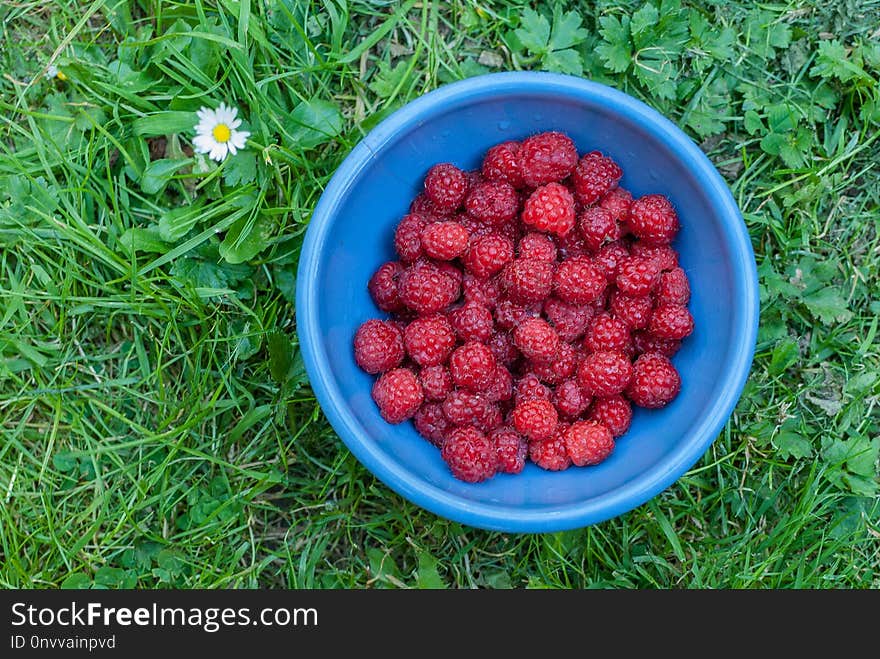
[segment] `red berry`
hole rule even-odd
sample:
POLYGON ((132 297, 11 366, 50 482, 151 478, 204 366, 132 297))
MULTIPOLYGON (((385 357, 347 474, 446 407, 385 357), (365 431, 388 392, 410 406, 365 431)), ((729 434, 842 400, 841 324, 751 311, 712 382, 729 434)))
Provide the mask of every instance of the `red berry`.
POLYGON ((443 209, 434 204, 425 193, 419 193, 410 205, 409 212, 421 215, 428 219, 435 220, 449 215, 455 211, 443 209))
POLYGON ((611 159, 594 150, 581 158, 572 174, 572 182, 579 202, 585 205, 590 205, 595 203, 617 185, 623 173, 620 167, 611 159))
POLYGON ((468 193, 465 203, 465 208, 470 216, 486 224, 495 226, 506 223, 515 217, 519 208, 519 195, 510 183, 499 181, 486 181, 477 185, 468 193))
POLYGON ((600 207, 589 207, 582 212, 578 221, 578 226, 586 246, 593 251, 598 250, 604 243, 618 240, 621 236, 621 232, 617 222, 610 212, 600 207))
POLYGON ((565 434, 565 442, 568 455, 576 466, 596 465, 605 460, 612 453, 614 446, 614 440, 611 432, 604 426, 593 421, 578 421, 571 424, 565 434))
POLYGON ((677 371, 669 359, 658 353, 646 353, 637 358, 633 366, 633 376, 630 384, 625 393, 634 404, 647 408, 656 408, 663 407, 676 397, 680 390, 681 380, 677 371))
POLYGON ((502 425, 503 421, 503 416, 498 405, 487 401, 486 404, 484 414, 480 417, 475 425, 482 431, 488 433, 502 425))
POLYGON ((527 305, 518 304, 508 299, 500 301, 495 310, 495 322, 498 327, 505 330, 511 330, 528 318, 534 318, 539 316, 541 305, 538 303, 530 303, 527 305))
POLYGON ((434 403, 424 403, 415 414, 413 420, 416 431, 423 437, 427 439, 433 444, 438 447, 442 446, 443 440, 450 429, 451 425, 443 413, 441 405, 434 403))
POLYGON ((508 367, 516 361, 520 354, 514 343, 512 335, 506 331, 495 331, 492 335, 487 343, 498 363, 508 367))
POLYGON ((531 363, 532 372, 539 377, 542 381, 552 385, 556 385, 572 375, 577 367, 578 363, 578 357, 571 345, 564 342, 560 344, 558 353, 555 358, 548 360, 533 360, 531 363))
POLYGON ((445 363, 456 344, 455 334, 451 325, 444 316, 437 314, 414 319, 406 328, 404 332, 404 341, 407 353, 418 364, 423 367, 439 365, 445 363))
POLYGON ((459 284, 433 264, 423 263, 409 268, 400 275, 399 282, 399 297, 406 307, 418 313, 427 314, 439 311, 453 303, 459 296, 459 284))
POLYGON ((508 369, 502 365, 498 365, 490 382, 482 393, 489 402, 494 402, 505 401, 511 399, 513 394, 513 384, 512 377, 508 369))
POLYGON ((557 386, 553 396, 553 401, 556 408, 561 416, 571 419, 579 417, 587 408, 590 404, 591 399, 588 393, 584 391, 576 379, 568 379, 557 386))
POLYGON ((615 281, 618 288, 623 293, 637 297, 647 295, 654 289, 659 282, 660 276, 660 267, 656 261, 648 257, 632 256, 623 261, 619 266, 618 273, 615 281))
POLYGON ((690 288, 687 276, 683 269, 676 267, 666 272, 661 273, 660 281, 655 293, 655 298, 658 304, 662 304, 686 306, 690 299, 690 288))
POLYGON ((679 221, 676 213, 671 203, 664 195, 652 194, 641 197, 632 203, 628 223, 630 230, 634 235, 647 243, 658 245, 667 245, 672 241, 679 229, 679 221))
POLYGON ((678 267, 678 254, 670 245, 653 245, 638 241, 633 244, 631 248, 631 255, 638 256, 648 257, 656 261, 661 271, 668 271, 678 267))
POLYGON ((552 393, 549 387, 543 384, 537 376, 532 373, 528 373, 519 379, 515 386, 515 401, 517 405, 525 401, 533 398, 537 398, 545 400, 550 400, 552 393))
POLYGON ((489 436, 494 445, 497 463, 497 471, 501 473, 517 474, 523 470, 528 452, 528 444, 525 438, 509 426, 502 426, 492 431, 489 436))
POLYGON ((645 331, 638 331, 633 334, 633 343, 636 354, 656 352, 670 358, 680 350, 681 341, 672 339, 663 339, 655 336, 645 331))
POLYGON ((476 425, 484 419, 487 413, 489 402, 482 396, 462 390, 453 390, 441 404, 444 414, 450 423, 456 425, 476 425))
POLYGON ((553 436, 547 440, 541 441, 530 441, 529 446, 529 458, 538 466, 549 471, 559 471, 564 470, 571 466, 571 460, 568 454, 565 438, 565 433, 568 428, 567 424, 561 424, 553 436))
POLYGON ((647 326, 652 312, 652 299, 648 296, 638 296, 638 297, 627 295, 616 290, 611 296, 610 301, 610 310, 614 318, 619 319, 631 329, 641 329, 647 326))
POLYGON ((467 302, 462 306, 450 312, 449 319, 459 339, 463 341, 475 340, 481 342, 486 342, 491 337, 493 329, 493 319, 491 311, 484 305, 474 302, 467 302))
POLYGON ((629 329, 622 321, 604 313, 595 317, 591 322, 587 330, 583 347, 592 352, 599 351, 613 351, 629 353, 631 349, 632 341, 629 329))
POLYGON ((462 280, 462 288, 465 301, 481 304, 491 309, 495 308, 501 295, 500 286, 500 280, 496 278, 481 279, 469 273, 465 273, 462 280))
POLYGON ((532 441, 539 441, 549 439, 554 435, 558 421, 558 414, 552 403, 548 400, 540 398, 531 398, 516 403, 512 415, 513 424, 517 431, 532 441))
POLYGON ((548 297, 552 289, 554 264, 547 261, 519 258, 512 261, 506 265, 502 273, 502 284, 512 300, 522 303, 539 302, 548 297))
POLYGON ((429 224, 422 230, 420 237, 421 247, 428 256, 443 261, 448 261, 464 254, 468 247, 469 237, 468 231, 461 225, 452 221, 442 221, 429 224))
POLYGON ((694 328, 694 320, 685 306, 661 304, 654 309, 649 325, 648 331, 655 336, 662 339, 680 340, 690 335, 694 328))
POLYGON ((363 323, 356 332, 354 340, 354 346, 355 360, 359 367, 368 373, 375 374, 393 369, 400 365, 404 357, 404 343, 400 331, 390 323, 374 319, 370 319, 363 323))
POLYGON ((514 330, 513 336, 515 344, 527 358, 536 362, 547 362, 556 358, 559 354, 561 343, 558 335, 546 321, 540 318, 529 318, 520 323, 514 330))
POLYGON ((626 223, 629 217, 629 213, 633 198, 631 194, 623 188, 617 187, 606 194, 602 199, 599 204, 601 208, 609 212, 615 220, 622 223, 626 223))
POLYGON ((467 188, 467 182, 464 172, 451 163, 443 163, 432 166, 425 177, 425 193, 432 203, 441 210, 454 211, 463 203, 467 188))
POLYGON ((536 187, 553 182, 559 182, 571 174, 578 162, 577 148, 569 137, 559 132, 545 132, 530 137, 522 142, 519 152, 519 162, 524 183, 529 186, 536 187))
POLYGON ((428 222, 423 215, 411 213, 403 217, 395 231, 394 242, 394 246, 397 253, 403 262, 411 262, 423 255, 421 240, 422 230, 427 226, 428 222))
POLYGON ((587 304, 597 299, 606 288, 606 280, 602 273, 596 268, 587 257, 567 259, 559 264, 554 275, 554 291, 559 298, 570 304, 587 304))
POLYGON ((593 261, 609 282, 613 282, 616 278, 621 263, 629 257, 629 252, 623 242, 616 241, 602 246, 593 257, 593 261))
POLYGON ((423 388, 425 399, 429 401, 443 401, 453 389, 453 383, 451 375, 447 367, 439 364, 422 368, 419 374, 419 380, 423 388))
POLYGON ((496 234, 490 234, 478 238, 473 241, 463 260, 464 266, 467 271, 480 278, 487 278, 499 272, 513 257, 513 242, 506 237, 496 234))
POLYGON ((449 369, 456 386, 472 391, 477 392, 486 387, 489 383, 497 366, 497 361, 489 348, 483 344, 474 341, 470 341, 455 349, 449 359, 449 369))
POLYGON ((457 479, 472 483, 480 482, 492 477, 496 470, 496 462, 495 447, 486 435, 473 426, 465 426, 453 429, 442 444, 441 456, 457 479))
POLYGON ((597 422, 608 428, 614 437, 622 436, 629 428, 633 414, 630 402, 622 396, 618 395, 613 397, 598 398, 593 402, 588 416, 588 420, 597 422))
POLYGON ((398 262, 393 261, 382 264, 369 281, 368 290, 377 307, 384 312, 392 313, 400 310, 404 307, 398 296, 398 278, 404 267, 398 262))
POLYGON ((592 352, 584 358, 578 368, 577 376, 580 386, 593 396, 602 397, 612 396, 623 392, 630 382, 633 372, 632 364, 626 356, 620 352, 606 351, 592 352))
POLYGON ((372 388, 372 397, 377 404, 381 415, 385 421, 391 424, 398 424, 414 416, 424 400, 423 392, 416 376, 411 370, 404 368, 396 368, 382 374, 374 384, 372 388))
POLYGON ((536 189, 525 202, 521 217, 522 222, 526 225, 535 229, 560 236, 567 234, 574 226, 576 217, 573 197, 564 185, 557 183, 549 183, 536 189))
POLYGON ((524 259, 534 259, 551 262, 556 260, 557 256, 557 249, 551 237, 545 234, 535 232, 531 232, 524 235, 519 241, 517 248, 518 257, 524 259))
POLYGON ((559 256, 561 260, 581 257, 590 256, 590 251, 587 247, 582 235, 579 231, 570 231, 567 235, 556 238, 559 256))
POLYGON ((504 181, 519 189, 524 185, 519 159, 520 143, 513 141, 508 141, 492 147, 488 150, 482 164, 481 173, 486 180, 493 180, 504 181))
POLYGON ((594 313, 593 309, 587 305, 571 305, 552 296, 544 302, 543 309, 544 314, 564 342, 572 342, 583 336, 594 313))

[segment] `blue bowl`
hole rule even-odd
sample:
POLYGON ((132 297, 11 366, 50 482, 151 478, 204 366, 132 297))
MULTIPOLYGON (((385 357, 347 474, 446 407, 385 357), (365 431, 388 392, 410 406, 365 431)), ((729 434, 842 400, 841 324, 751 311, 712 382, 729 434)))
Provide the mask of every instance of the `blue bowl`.
POLYGON ((747 378, 755 346, 759 305, 756 266, 747 230, 727 186, 706 156, 678 127, 646 105, 612 88, 570 76, 532 72, 488 74, 441 87, 407 104, 376 127, 351 151, 324 191, 308 226, 298 270, 296 309, 302 353, 314 392, 332 426, 354 455, 383 482, 409 500, 441 516, 480 528, 513 532, 546 532, 580 527, 606 520, 639 506, 672 484, 703 455, 728 419, 747 378), (434 163, 450 161, 466 169, 478 168, 485 151, 494 144, 548 130, 563 131, 573 138, 580 152, 597 149, 613 157, 625 170, 621 184, 637 196, 650 193, 667 194, 679 212, 682 228, 675 244, 692 286, 690 308, 697 327, 673 360, 683 377, 682 391, 668 407, 653 411, 636 409, 630 431, 619 440, 611 457, 598 466, 549 473, 529 463, 520 475, 499 475, 479 485, 455 480, 441 459, 439 451, 416 433, 410 422, 395 426, 383 422, 370 395, 373 378, 356 367, 351 341, 358 326, 370 317, 382 317, 367 292, 367 282, 380 263, 394 259, 393 230, 422 186, 424 174, 434 163))

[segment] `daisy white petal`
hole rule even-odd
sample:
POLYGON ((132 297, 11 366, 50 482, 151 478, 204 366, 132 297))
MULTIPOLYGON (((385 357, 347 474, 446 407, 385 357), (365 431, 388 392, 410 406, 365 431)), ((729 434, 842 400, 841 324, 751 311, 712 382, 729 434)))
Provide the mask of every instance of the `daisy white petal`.
POLYGON ((235 119, 228 124, 231 129, 235 129, 242 124, 242 120, 240 119, 235 119))
POLYGON ((236 155, 237 151, 234 141, 230 140, 230 141, 226 143, 227 147, 229 151, 232 156, 236 155))
POLYGON ((193 140, 193 144, 197 153, 209 153, 214 147, 216 143, 209 135, 199 134, 193 140))

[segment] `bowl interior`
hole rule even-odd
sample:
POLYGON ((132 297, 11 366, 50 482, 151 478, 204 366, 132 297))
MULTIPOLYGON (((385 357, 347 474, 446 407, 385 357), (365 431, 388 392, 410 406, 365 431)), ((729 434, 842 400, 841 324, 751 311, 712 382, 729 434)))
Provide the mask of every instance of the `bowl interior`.
POLYGON ((620 94, 614 91, 611 100, 585 92, 577 95, 566 89, 515 87, 462 96, 428 107, 393 129, 370 136, 363 144, 371 153, 337 182, 331 199, 322 201, 314 221, 324 222, 321 239, 306 246, 316 249, 301 285, 309 287, 310 317, 317 335, 307 338, 313 361, 321 364, 321 402, 336 430, 356 455, 396 490, 440 514, 479 526, 512 530, 550 530, 600 521, 635 507, 668 485, 700 457, 717 434, 741 388, 743 381, 732 381, 730 364, 751 359, 753 313, 745 302, 754 298, 753 282, 744 273, 754 264, 738 242, 741 220, 719 199, 718 180, 696 167, 665 134, 673 124, 658 126, 659 115, 624 112, 613 103, 620 94), (637 409, 630 431, 620 439, 611 457, 599 466, 550 473, 529 464, 522 475, 499 475, 479 485, 454 480, 434 447, 417 434, 410 422, 393 427, 382 420, 369 394, 374 378, 360 371, 353 360, 352 338, 357 326, 370 317, 383 317, 367 294, 367 280, 382 262, 395 259, 392 242, 394 228, 421 187, 424 174, 434 163, 450 161, 465 169, 479 168, 483 153, 495 143, 547 130, 562 130, 574 139, 580 153, 597 149, 613 157, 625 171, 621 184, 635 195, 662 193, 672 199, 683 225, 675 244, 692 286, 690 308, 697 326, 673 360, 683 376, 682 392, 667 408, 654 411, 637 409))

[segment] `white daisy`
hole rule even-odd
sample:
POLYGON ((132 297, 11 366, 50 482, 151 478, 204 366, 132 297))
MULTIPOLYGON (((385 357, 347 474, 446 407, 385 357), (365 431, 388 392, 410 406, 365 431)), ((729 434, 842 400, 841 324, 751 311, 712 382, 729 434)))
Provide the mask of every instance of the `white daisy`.
POLYGON ((200 108, 197 112, 200 121, 195 127, 196 135, 192 142, 197 152, 208 154, 210 158, 218 162, 222 161, 230 154, 235 155, 237 150, 245 148, 246 141, 251 132, 235 130, 241 125, 242 120, 236 117, 238 109, 221 103, 215 111, 205 107, 200 108))
POLYGON ((53 64, 48 67, 45 75, 47 78, 52 79, 56 78, 63 81, 67 80, 67 76, 60 70, 59 70, 57 66, 53 64))

